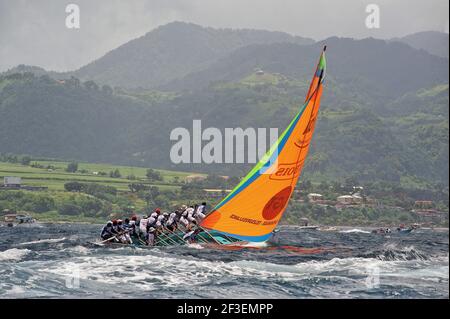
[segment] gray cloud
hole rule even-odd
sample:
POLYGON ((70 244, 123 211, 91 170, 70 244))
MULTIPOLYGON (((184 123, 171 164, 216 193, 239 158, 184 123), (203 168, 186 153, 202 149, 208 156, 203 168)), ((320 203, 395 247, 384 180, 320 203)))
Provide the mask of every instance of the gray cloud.
POLYGON ((37 65, 47 69, 60 71, 75 69, 101 56, 108 51, 159 26, 175 20, 191 22, 211 27, 248 28, 283 31, 293 34, 320 39, 335 35, 358 38, 366 37, 389 38, 426 30, 448 31, 448 19, 449 2, 445 0, 348 0, 344 1, 324 0, 136 0, 74 0, 70 1, 52 0, 0 0, 0 71, 20 64, 37 65), (77 30, 65 28, 65 6, 70 3, 77 3, 81 10, 81 29, 77 30), (370 3, 378 4, 381 9, 381 28, 368 30, 365 26, 365 6, 370 3))

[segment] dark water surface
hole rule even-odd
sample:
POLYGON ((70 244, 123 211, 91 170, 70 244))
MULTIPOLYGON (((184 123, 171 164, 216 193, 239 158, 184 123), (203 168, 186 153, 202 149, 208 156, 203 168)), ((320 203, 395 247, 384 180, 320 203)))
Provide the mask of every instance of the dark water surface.
POLYGON ((100 225, 61 224, 32 224, 13 227, 0 227, 0 298, 449 298, 449 230, 420 229, 408 234, 378 235, 359 229, 351 229, 336 231, 300 230, 294 227, 281 227, 272 243, 234 249, 211 249, 195 244, 188 246, 149 248, 119 247, 100 247, 91 243, 97 241, 100 225))

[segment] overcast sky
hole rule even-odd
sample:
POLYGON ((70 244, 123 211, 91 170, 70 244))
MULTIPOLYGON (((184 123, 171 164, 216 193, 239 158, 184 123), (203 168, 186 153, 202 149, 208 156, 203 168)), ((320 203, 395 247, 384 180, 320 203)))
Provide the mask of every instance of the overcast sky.
POLYGON ((421 31, 434 30, 448 33, 449 23, 449 0, 443 0, 265 0, 73 0, 69 1, 57 0, 0 0, 0 72, 18 64, 37 65, 49 70, 62 71, 76 69, 122 44, 132 39, 143 35, 156 27, 172 21, 184 21, 212 27, 247 28, 282 31, 319 40, 330 36, 391 38, 421 31), (81 14, 81 29, 67 29, 65 25, 66 14, 65 9, 69 3, 79 4, 81 14), (366 5, 371 3, 379 4, 380 10, 380 29, 365 28, 366 5))

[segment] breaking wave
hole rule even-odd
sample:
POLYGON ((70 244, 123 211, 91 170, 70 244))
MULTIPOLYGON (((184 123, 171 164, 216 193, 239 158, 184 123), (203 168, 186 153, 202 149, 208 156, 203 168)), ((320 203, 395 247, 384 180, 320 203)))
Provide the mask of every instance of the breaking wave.
POLYGON ((231 249, 217 249, 197 244, 184 246, 146 248, 136 247, 103 247, 90 243, 97 241, 98 225, 73 225, 51 225, 41 228, 28 228, 22 232, 18 226, 14 231, 0 232, 0 297, 11 298, 33 298, 38 297, 61 298, 219 298, 449 298, 448 273, 449 269, 448 232, 440 233, 431 230, 405 236, 382 236, 355 231, 342 233, 317 231, 299 232, 292 228, 282 228, 277 234, 277 243, 251 244, 231 249), (26 247, 18 248, 15 242, 21 240, 26 247), (47 238, 39 241, 32 238, 47 238))
POLYGON ((67 239, 63 237, 64 238, 48 239, 44 239, 40 240, 32 241, 27 242, 19 243, 19 245, 28 245, 37 244, 50 243, 54 243, 61 242, 67 239))
POLYGON ((27 249, 21 249, 14 248, 4 251, 0 252, 0 261, 19 261, 24 257, 30 253, 31 253, 31 250, 27 249))
POLYGON ((374 258, 385 261, 397 261, 420 260, 427 260, 431 257, 413 246, 399 247, 398 244, 386 244, 379 250, 375 250, 365 254, 360 255, 366 258, 374 258))
POLYGON ((356 229, 344 230, 338 232, 343 233, 361 233, 370 234, 370 232, 368 231, 363 230, 355 228, 356 229))

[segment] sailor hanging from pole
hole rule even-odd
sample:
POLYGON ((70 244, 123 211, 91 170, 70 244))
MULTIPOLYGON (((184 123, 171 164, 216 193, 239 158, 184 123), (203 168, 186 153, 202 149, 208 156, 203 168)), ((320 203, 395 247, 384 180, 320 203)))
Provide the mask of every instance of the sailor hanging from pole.
POLYGON ((198 206, 195 212, 194 218, 195 217, 197 221, 197 223, 199 223, 205 218, 206 214, 206 202, 202 202, 202 204, 198 206))
POLYGON ((176 222, 178 211, 176 211, 169 214, 166 223, 165 221, 165 226, 168 230, 172 232, 176 230, 177 228, 177 224, 176 222))
POLYGON ((180 223, 184 228, 184 229, 188 229, 189 227, 189 222, 187 218, 188 214, 187 210, 187 206, 186 205, 182 205, 181 210, 179 221, 180 223))

